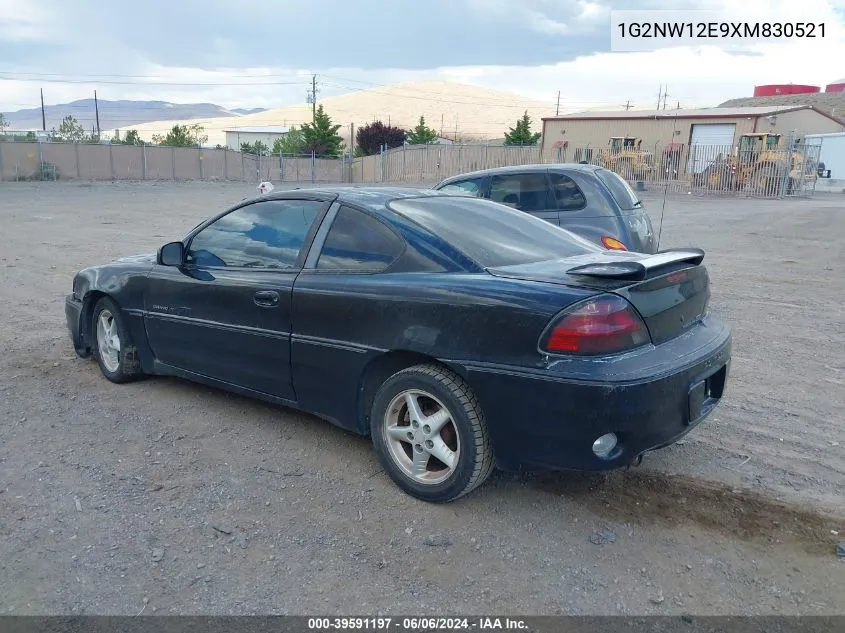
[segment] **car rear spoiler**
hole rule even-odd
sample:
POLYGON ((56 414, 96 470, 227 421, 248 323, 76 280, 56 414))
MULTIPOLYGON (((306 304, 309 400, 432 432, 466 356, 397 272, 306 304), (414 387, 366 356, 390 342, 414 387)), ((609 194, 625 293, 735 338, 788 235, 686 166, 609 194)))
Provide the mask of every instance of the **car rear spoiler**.
POLYGON ((698 265, 704 260, 705 253, 702 249, 694 248, 686 249, 670 249, 663 251, 634 260, 622 260, 590 263, 578 266, 567 270, 567 274, 583 276, 619 279, 642 280, 657 269, 674 264, 686 263, 694 265, 698 265))

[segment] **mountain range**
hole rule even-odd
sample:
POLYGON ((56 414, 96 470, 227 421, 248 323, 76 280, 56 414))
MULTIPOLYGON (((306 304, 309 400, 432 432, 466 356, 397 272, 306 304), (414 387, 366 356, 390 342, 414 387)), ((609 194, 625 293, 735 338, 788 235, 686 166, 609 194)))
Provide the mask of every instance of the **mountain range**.
MULTIPOLYGON (((181 104, 162 101, 105 100, 99 99, 97 105, 101 130, 118 129, 126 129, 136 125, 162 120, 185 120, 209 118, 236 117, 264 112, 264 108, 241 109, 227 109, 212 103, 181 104)), ((47 130, 58 127, 65 116, 72 115, 87 131, 96 126, 95 99, 83 99, 64 104, 46 105, 44 109, 47 130)), ((42 130, 42 115, 41 108, 31 108, 3 113, 11 130, 42 130)))

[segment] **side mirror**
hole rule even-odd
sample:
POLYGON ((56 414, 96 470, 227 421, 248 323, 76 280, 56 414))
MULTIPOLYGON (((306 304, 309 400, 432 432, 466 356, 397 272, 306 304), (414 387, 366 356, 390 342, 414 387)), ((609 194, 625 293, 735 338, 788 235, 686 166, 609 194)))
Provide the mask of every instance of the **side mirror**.
POLYGON ((166 244, 159 249, 158 256, 158 264, 166 266, 181 266, 184 262, 185 252, 184 243, 176 241, 166 244))

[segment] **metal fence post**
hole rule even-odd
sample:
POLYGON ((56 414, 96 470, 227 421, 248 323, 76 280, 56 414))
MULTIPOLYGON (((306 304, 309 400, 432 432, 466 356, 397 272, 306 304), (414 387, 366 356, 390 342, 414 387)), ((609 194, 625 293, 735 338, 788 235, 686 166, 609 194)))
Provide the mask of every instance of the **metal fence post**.
POLYGON ((198 146, 198 156, 199 170, 199 174, 200 180, 203 180, 204 178, 203 162, 204 158, 202 152, 201 146, 198 146))
POLYGON ((795 143, 795 136, 794 132, 790 132, 784 171, 782 178, 779 195, 778 197, 786 197, 788 190, 788 185, 790 181, 790 174, 792 167, 793 150, 795 143))
POLYGON ((41 141, 39 139, 38 143, 39 165, 40 165, 39 172, 39 178, 43 180, 44 176, 43 151, 43 150, 41 141))
POLYGON ((171 148, 171 152, 172 174, 172 178, 175 182, 176 178, 176 171, 175 150, 176 150, 175 146, 171 148))
POLYGON ((142 180, 147 180, 147 173, 146 146, 143 142, 141 146, 142 154, 142 180))
POLYGON ((315 151, 311 151, 311 180, 312 184, 315 183, 316 177, 316 155, 315 151))
POLYGON ((242 181, 246 181, 245 172, 245 158, 243 152, 241 152, 241 159, 242 175, 241 179, 242 181))
POLYGON ((282 153, 280 151, 279 158, 279 178, 280 182, 284 182, 284 161, 282 153))
POLYGON ((403 144, 402 157, 402 172, 401 179, 403 182, 406 181, 406 144, 403 144))
POLYGON ((81 173, 79 155, 79 143, 74 143, 75 156, 77 179, 81 179, 81 173))
POLYGON ((113 152, 113 148, 112 144, 109 144, 109 151, 110 173, 111 181, 115 181, 114 163, 113 152))

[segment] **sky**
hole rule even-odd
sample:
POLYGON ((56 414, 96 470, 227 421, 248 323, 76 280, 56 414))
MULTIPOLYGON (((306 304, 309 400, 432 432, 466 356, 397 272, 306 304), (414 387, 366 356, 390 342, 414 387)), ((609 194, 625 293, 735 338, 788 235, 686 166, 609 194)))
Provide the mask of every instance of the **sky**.
POLYGON ((39 88, 48 104, 92 97, 95 88, 100 99, 134 99, 216 103, 225 107, 281 107, 305 102, 312 73, 317 73, 318 98, 397 82, 434 79, 470 83, 505 90, 553 104, 560 90, 561 110, 616 109, 628 101, 636 108, 655 107, 661 85, 667 86, 668 102, 686 107, 709 106, 731 98, 751 96, 754 85, 769 83, 805 83, 823 86, 845 76, 845 0, 743 1, 741 17, 736 15, 736 0, 651 0, 357 0, 287 0, 275 3, 253 0, 146 0, 142 3, 99 0, 0 0, 0 113, 39 105, 39 88), (639 52, 611 52, 611 11, 623 9, 686 10, 693 8, 712 10, 718 19, 754 21, 790 20, 825 24, 825 37, 784 42, 751 42, 742 50, 727 49, 714 40, 639 52))

